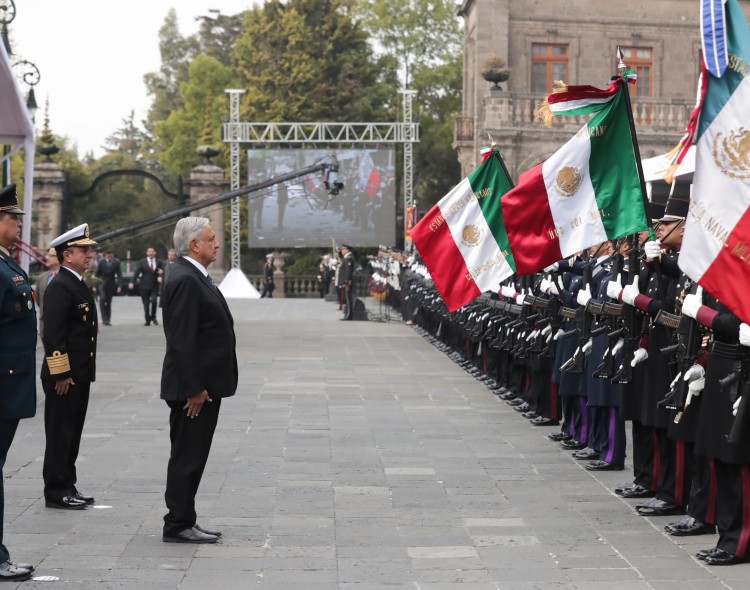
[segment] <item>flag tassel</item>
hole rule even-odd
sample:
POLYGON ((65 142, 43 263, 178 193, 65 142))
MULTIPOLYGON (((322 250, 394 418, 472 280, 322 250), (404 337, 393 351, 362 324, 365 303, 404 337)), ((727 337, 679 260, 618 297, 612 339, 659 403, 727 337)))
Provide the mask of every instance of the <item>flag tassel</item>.
MULTIPOLYGON (((543 122, 546 127, 552 127, 554 116, 555 116, 550 107, 548 97, 545 97, 543 101, 539 102, 535 111, 535 117, 539 120, 543 122)), ((567 84, 563 81, 559 80, 555 80, 554 83, 553 93, 559 93, 566 92, 568 88, 567 84)))

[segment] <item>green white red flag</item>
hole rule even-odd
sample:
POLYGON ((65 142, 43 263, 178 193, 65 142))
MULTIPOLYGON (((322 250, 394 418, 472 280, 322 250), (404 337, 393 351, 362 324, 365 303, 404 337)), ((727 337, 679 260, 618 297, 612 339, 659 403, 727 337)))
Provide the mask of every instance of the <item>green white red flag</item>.
POLYGON ((715 49, 721 47, 726 29, 726 60, 718 49, 714 58, 705 63, 701 90, 702 100, 691 117, 687 133, 678 150, 681 155, 689 148, 694 135, 696 139, 696 161, 692 194, 679 261, 680 268, 730 309, 746 323, 750 323, 750 298, 747 293, 750 282, 750 108, 750 28, 737 0, 727 0, 725 19, 718 5, 713 12, 707 9, 717 2, 704 2, 704 14, 715 14, 715 24, 702 29, 710 31, 711 37, 704 39, 704 45, 715 49))
POLYGON ((454 311, 477 297, 485 291, 497 291, 499 283, 515 272, 515 265, 504 227, 501 196, 513 186, 500 161, 499 152, 484 160, 477 169, 440 200, 411 230, 413 240, 429 271, 435 285, 449 310, 454 311))
POLYGON ((589 86, 573 86, 549 96, 547 100, 552 115, 576 115, 596 113, 573 137, 545 162, 521 175, 518 185, 502 197, 502 208, 506 231, 519 276, 534 273, 553 263, 603 241, 617 239, 649 228, 643 200, 624 93, 628 91, 624 77, 617 77, 606 91, 589 86))

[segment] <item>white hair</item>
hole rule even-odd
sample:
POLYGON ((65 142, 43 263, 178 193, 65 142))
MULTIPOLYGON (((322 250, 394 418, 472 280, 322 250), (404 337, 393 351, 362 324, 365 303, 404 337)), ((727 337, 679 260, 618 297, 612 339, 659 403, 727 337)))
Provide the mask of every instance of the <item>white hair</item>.
POLYGON ((187 217, 179 220, 176 225, 173 238, 176 252, 178 256, 185 256, 189 254, 190 243, 193 239, 197 239, 204 228, 210 226, 210 219, 203 217, 187 217))

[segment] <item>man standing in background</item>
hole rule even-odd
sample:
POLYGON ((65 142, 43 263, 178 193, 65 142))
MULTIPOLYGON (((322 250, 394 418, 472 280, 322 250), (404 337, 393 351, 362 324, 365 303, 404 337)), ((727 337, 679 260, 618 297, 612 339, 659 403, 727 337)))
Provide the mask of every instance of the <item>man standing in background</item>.
POLYGON ((49 248, 46 258, 46 262, 48 270, 43 272, 37 276, 35 287, 35 294, 37 303, 39 323, 39 335, 43 335, 44 322, 43 319, 43 309, 44 297, 48 285, 56 276, 59 271, 60 264, 57 258, 57 254, 55 248, 49 248))
POLYGON ((145 321, 145 326, 149 326, 152 323, 157 326, 156 312, 159 288, 163 271, 163 265, 161 261, 156 258, 156 250, 152 247, 147 248, 147 256, 139 261, 135 270, 132 281, 129 285, 129 289, 133 290, 134 284, 138 284, 144 309, 145 321))
POLYGON ((108 249, 104 258, 99 261, 96 271, 96 277, 100 278, 101 282, 100 287, 100 307, 103 325, 107 326, 111 326, 111 305, 114 294, 121 292, 120 282, 121 278, 121 269, 119 260, 115 257, 112 251, 108 249))

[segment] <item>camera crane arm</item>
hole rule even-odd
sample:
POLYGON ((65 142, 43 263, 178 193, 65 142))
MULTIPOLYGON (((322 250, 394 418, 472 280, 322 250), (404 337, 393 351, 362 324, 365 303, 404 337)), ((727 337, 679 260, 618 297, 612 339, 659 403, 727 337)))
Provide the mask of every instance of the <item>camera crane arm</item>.
POLYGON ((193 211, 214 205, 237 197, 256 192, 287 181, 318 172, 323 171, 325 178, 325 188, 333 195, 343 188, 343 183, 336 181, 330 184, 327 179, 338 170, 338 161, 333 157, 328 157, 325 161, 294 171, 281 175, 231 191, 162 213, 124 227, 95 236, 94 240, 100 243, 128 233, 132 233, 149 226, 158 224, 171 219, 182 217, 193 211))

